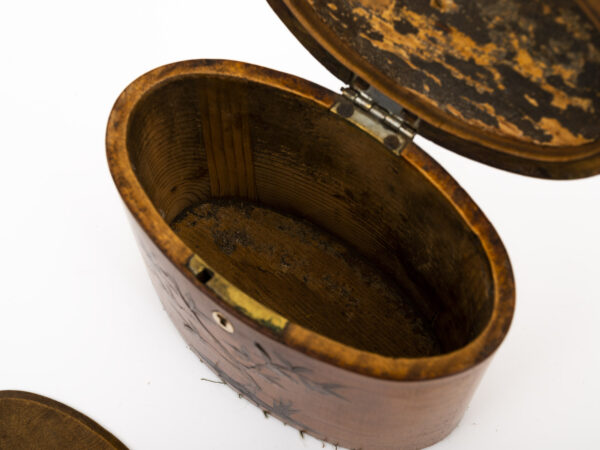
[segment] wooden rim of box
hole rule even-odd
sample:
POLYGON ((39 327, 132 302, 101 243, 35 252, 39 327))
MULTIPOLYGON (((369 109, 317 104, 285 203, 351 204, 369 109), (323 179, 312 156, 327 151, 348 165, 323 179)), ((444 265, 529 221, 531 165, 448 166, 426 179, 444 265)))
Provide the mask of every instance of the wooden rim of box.
POLYGON ((480 240, 489 262, 494 284, 493 309, 490 319, 481 333, 467 345, 449 353, 431 357, 407 358, 392 358, 356 349, 340 343, 286 320, 284 326, 277 330, 264 326, 265 309, 260 310, 260 321, 222 298, 195 277, 188 265, 194 254, 161 217, 144 191, 132 168, 127 152, 127 133, 130 116, 137 103, 153 89, 182 77, 197 76, 209 76, 237 78, 266 85, 289 92, 328 109, 339 99, 338 95, 322 87, 294 76, 258 66, 239 62, 222 60, 192 60, 165 65, 143 75, 128 86, 116 101, 109 119, 106 135, 107 158, 112 176, 121 196, 134 218, 155 244, 189 281, 226 311, 268 336, 310 356, 351 371, 382 379, 412 381, 433 379, 458 374, 482 362, 492 355, 507 334, 513 316, 515 300, 514 280, 508 256, 494 228, 468 195, 442 167, 414 144, 408 145, 401 155, 444 195, 480 240))

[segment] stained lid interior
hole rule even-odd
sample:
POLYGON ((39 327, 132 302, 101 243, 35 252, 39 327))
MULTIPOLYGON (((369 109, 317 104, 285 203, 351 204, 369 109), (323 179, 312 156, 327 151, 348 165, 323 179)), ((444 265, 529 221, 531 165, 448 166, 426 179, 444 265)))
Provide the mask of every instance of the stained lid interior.
POLYGON ((571 178, 591 175, 600 172, 600 54, 599 7, 590 3, 561 0, 499 0, 495 2, 479 0, 268 0, 283 21, 312 54, 337 76, 347 83, 353 76, 358 76, 423 120, 420 133, 452 150, 494 166, 530 175, 553 178, 571 178))

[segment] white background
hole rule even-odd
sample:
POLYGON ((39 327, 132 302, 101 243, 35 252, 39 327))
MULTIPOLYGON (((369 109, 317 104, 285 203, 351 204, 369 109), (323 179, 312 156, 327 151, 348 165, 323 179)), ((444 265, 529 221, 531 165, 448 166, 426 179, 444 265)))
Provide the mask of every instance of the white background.
MULTIPOLYGON (((144 72, 166 63, 193 58, 222 58, 253 62, 303 77, 337 91, 340 85, 291 35, 264 1, 104 1, 100 2, 28 1, 0 2, 0 389, 28 390, 57 399, 89 415, 133 449, 320 449, 322 444, 273 419, 266 420, 262 413, 225 386, 200 380, 216 377, 188 350, 165 314, 150 284, 104 158, 104 130, 112 104, 124 87, 144 72)), ((600 449, 597 425, 600 418, 600 288, 600 177, 576 181, 545 181, 507 173, 467 160, 417 137, 417 143, 438 160, 474 198, 498 230, 511 257, 517 284, 517 310, 510 333, 493 361, 459 427, 434 449, 600 449)))

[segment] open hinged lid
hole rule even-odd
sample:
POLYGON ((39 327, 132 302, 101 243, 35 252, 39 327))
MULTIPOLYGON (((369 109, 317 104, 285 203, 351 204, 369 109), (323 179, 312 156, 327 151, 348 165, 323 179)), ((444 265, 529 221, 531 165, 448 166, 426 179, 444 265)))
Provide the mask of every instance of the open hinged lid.
POLYGON ((589 0, 499 0, 492 2, 479 0, 268 0, 275 11, 304 46, 335 75, 348 84, 363 80, 369 84, 371 97, 382 96, 392 100, 420 119, 418 133, 453 151, 496 167, 528 175, 549 178, 576 178, 600 173, 600 5, 589 0))

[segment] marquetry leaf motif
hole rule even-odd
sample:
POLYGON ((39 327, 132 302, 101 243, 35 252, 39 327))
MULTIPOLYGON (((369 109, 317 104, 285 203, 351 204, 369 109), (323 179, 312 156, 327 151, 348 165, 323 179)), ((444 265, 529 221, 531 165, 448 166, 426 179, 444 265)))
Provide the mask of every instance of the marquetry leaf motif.
POLYGON ((310 428, 291 417, 298 412, 291 400, 282 397, 278 398, 266 399, 267 394, 262 390, 262 384, 266 383, 277 386, 283 393, 292 384, 299 385, 306 389, 322 395, 333 396, 342 400, 346 400, 340 392, 345 387, 336 383, 316 381, 311 370, 294 364, 276 352, 270 353, 258 342, 248 347, 236 341, 227 343, 213 334, 214 325, 213 320, 197 307, 190 294, 182 290, 174 278, 162 268, 154 251, 146 245, 140 244, 146 260, 164 293, 177 304, 173 311, 184 325, 184 329, 200 341, 202 346, 210 347, 212 351, 218 355, 219 360, 213 360, 201 349, 191 344, 191 350, 204 362, 224 381, 258 406, 299 429, 310 431, 310 428), (227 370, 222 365, 227 364, 227 370))

